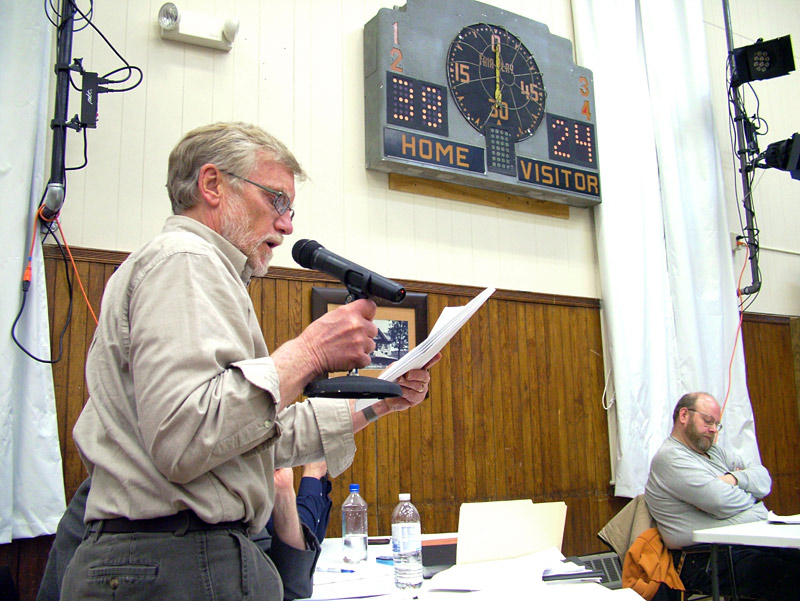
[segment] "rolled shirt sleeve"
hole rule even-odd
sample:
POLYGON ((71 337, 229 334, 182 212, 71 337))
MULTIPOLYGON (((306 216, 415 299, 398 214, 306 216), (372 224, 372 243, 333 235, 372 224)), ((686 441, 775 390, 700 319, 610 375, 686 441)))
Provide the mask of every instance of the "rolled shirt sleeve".
POLYGON ((315 462, 325 459, 328 464, 328 470, 332 477, 338 476, 351 465, 356 451, 351 414, 348 401, 340 399, 313 398, 300 403, 296 403, 283 410, 278 417, 282 434, 280 443, 275 450, 275 467, 280 468, 315 462), (314 435, 323 453, 303 454, 303 448, 311 448, 306 438, 314 435))

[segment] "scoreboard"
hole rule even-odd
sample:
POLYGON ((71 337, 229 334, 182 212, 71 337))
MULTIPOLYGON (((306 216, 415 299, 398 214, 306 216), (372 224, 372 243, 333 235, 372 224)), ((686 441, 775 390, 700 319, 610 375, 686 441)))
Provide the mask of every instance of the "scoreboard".
POLYGON ((409 0, 402 8, 382 9, 364 27, 365 127, 366 165, 368 169, 431 179, 583 207, 599 204, 601 199, 592 72, 574 64, 571 41, 551 34, 546 25, 473 0, 409 0))

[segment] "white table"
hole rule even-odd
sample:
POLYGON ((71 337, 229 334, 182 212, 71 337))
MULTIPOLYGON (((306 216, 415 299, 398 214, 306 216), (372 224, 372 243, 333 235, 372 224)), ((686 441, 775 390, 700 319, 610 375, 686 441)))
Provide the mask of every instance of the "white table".
MULTIPOLYGON (((391 556, 391 545, 369 545, 367 562, 356 564, 342 564, 342 540, 337 538, 326 538, 322 544, 322 552, 317 565, 324 568, 353 570, 353 573, 341 573, 319 572, 315 574, 314 599, 328 601, 332 599, 354 599, 374 596, 377 601, 411 601, 414 597, 421 601, 493 601, 499 598, 517 598, 498 594, 493 590, 476 590, 472 592, 464 592, 449 590, 435 590, 432 580, 425 580, 421 589, 400 591, 394 587, 393 566, 380 564, 376 560, 378 556, 391 556)), ((543 591, 538 588, 536 598, 542 601, 635 601, 642 599, 631 589, 609 590, 596 583, 571 583, 567 584, 549 584, 543 591)), ((469 564, 472 570, 489 570, 495 575, 501 568, 490 567, 488 563, 469 564)), ((523 582, 516 590, 530 590, 532 584, 521 574, 523 582)), ((423 535, 423 538, 451 538, 456 534, 423 535)))
POLYGON ((699 543, 746 545, 762 546, 784 548, 800 548, 800 524, 778 524, 765 521, 747 523, 706 529, 694 531, 693 536, 693 541, 699 543))
POLYGON ((697 530, 693 532, 693 541, 697 543, 711 543, 712 585, 712 596, 715 601, 719 601, 719 590, 717 556, 718 546, 723 545, 746 545, 782 548, 800 548, 800 524, 786 524, 770 523, 765 520, 761 521, 697 530))

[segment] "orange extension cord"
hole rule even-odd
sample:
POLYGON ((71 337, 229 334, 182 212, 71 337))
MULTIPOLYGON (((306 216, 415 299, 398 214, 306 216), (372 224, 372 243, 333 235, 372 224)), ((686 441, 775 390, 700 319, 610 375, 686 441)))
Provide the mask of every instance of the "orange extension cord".
MULTIPOLYGON (((98 320, 89 300, 81 280, 70 249, 65 237, 63 229, 57 215, 51 219, 46 219, 42 213, 42 207, 40 207, 38 215, 43 221, 50 222, 55 221, 71 262, 73 268, 73 272, 81 290, 85 301, 95 323, 97 326, 98 320)), ((31 277, 30 270, 30 258, 26 269, 25 276, 29 282, 31 277)), ((35 238, 35 231, 32 240, 30 257, 33 253, 33 246, 35 238)), ((37 227, 35 222, 34 227, 37 227)))

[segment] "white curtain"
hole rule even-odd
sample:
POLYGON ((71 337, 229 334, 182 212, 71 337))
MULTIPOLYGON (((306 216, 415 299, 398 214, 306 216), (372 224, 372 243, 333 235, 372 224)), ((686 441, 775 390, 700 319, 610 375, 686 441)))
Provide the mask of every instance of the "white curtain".
MULTIPOLYGON (((3 301, 0 305, 0 421, 0 544, 16 539, 54 533, 65 506, 64 492, 51 365, 37 362, 21 351, 11 338, 12 325, 22 305, 21 283, 30 246, 36 208, 44 187, 46 141, 50 131, 48 114, 53 110, 48 91, 48 79, 52 69, 50 56, 53 30, 46 18, 42 2, 2 0, 0 14, 0 123, 3 141, 0 145, 0 177, 2 228, 0 239, 0 286, 3 290, 3 301)), ((50 343, 43 262, 37 231, 32 268, 32 280, 24 311, 15 329, 16 338, 32 355, 50 359, 50 343)))
MULTIPOLYGON (((714 135, 701 1, 691 0, 572 0, 578 63, 593 70, 603 202, 595 210, 606 341, 615 394, 616 440, 612 441, 616 496, 632 497, 643 492, 652 457, 671 429, 673 407, 684 392, 706 390, 723 403, 728 384, 728 367, 734 347, 738 318, 734 276, 723 202, 720 162, 714 135)), ((726 424, 718 443, 752 460, 759 460, 752 414, 746 387, 742 346, 738 344, 733 358, 732 387, 723 420, 726 424)))

